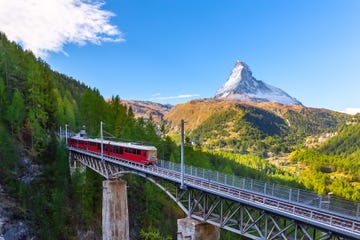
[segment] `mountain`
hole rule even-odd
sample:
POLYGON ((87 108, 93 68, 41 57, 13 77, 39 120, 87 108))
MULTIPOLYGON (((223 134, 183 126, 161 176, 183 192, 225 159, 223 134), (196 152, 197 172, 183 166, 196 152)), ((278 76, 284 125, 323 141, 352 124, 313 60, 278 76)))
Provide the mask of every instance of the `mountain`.
POLYGON ((223 86, 219 88, 216 92, 215 98, 224 98, 231 99, 243 102, 275 102, 287 105, 295 104, 298 105, 303 105, 299 101, 280 89, 265 83, 262 81, 258 80, 252 76, 252 73, 248 65, 241 61, 237 61, 229 77, 223 86))
POLYGON ((237 102, 233 101, 228 101, 224 99, 201 99, 197 100, 192 100, 186 103, 176 105, 166 114, 164 118, 167 122, 171 132, 177 133, 179 130, 181 119, 184 119, 186 123, 186 133, 190 132, 194 130, 206 120, 211 116, 217 112, 220 112, 232 109, 236 106, 237 102))
POLYGON ((165 105, 149 101, 145 101, 125 100, 121 100, 122 104, 123 104, 129 108, 130 107, 131 107, 133 111, 136 118, 143 117, 141 118, 148 119, 151 115, 153 119, 153 120, 157 122, 163 120, 164 116, 172 107, 170 104, 165 105))
POLYGON ((279 103, 269 102, 241 102, 224 98, 217 99, 207 99, 195 100, 182 104, 176 105, 164 116, 172 133, 178 133, 181 118, 185 120, 185 132, 193 140, 199 144, 212 149, 223 149, 234 152, 259 152, 262 154, 267 151, 278 153, 291 151, 296 145, 304 143, 306 137, 323 133, 336 131, 337 128, 348 120, 349 115, 325 109, 308 108, 301 105, 284 105, 279 103))

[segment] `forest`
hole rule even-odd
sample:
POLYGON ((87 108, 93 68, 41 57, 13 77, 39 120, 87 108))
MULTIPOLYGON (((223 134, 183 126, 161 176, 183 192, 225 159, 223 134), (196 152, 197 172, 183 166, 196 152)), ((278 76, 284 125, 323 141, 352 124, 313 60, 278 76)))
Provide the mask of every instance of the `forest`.
MULTIPOLYGON (((20 202, 20 207, 16 209, 16 213, 28 221, 38 239, 48 239, 49 235, 56 239, 79 239, 79 233, 91 233, 95 239, 101 238, 101 216, 102 178, 92 171, 76 172, 71 178, 68 167, 67 150, 57 135, 60 126, 68 125, 70 130, 76 132, 85 127, 90 137, 99 137, 100 121, 104 122, 105 137, 121 141, 137 141, 157 146, 159 158, 176 162, 180 162, 180 148, 173 139, 168 136, 165 124, 155 124, 151 116, 146 120, 141 118, 135 119, 132 109, 122 105, 120 95, 106 100, 96 88, 92 88, 66 75, 53 71, 47 63, 35 57, 31 52, 23 50, 18 44, 8 41, 5 35, 0 32, 0 165, 0 184, 20 202), (25 160, 38 167, 39 171, 31 178, 25 177, 28 170, 25 160)), ((303 128, 315 128, 320 132, 323 125, 329 124, 339 133, 317 149, 295 147, 298 142, 290 147, 281 140, 287 138, 284 133, 289 127, 279 118, 274 120, 267 112, 239 109, 240 115, 236 112, 229 112, 215 116, 207 121, 195 134, 199 139, 204 136, 215 137, 216 133, 223 130, 224 119, 233 119, 237 131, 254 137, 249 139, 238 137, 243 143, 234 143, 240 152, 213 151, 198 145, 192 145, 188 139, 185 149, 185 163, 190 165, 251 178, 309 189, 321 193, 332 192, 336 195, 359 201, 359 187, 360 125, 355 119, 350 125, 342 124, 331 125, 334 121, 326 122, 303 128), (275 151, 280 152, 290 152, 289 164, 302 164, 301 174, 297 174, 274 165, 263 157, 266 151, 275 151), (216 125, 215 133, 207 130, 216 125), (271 119, 272 125, 264 124, 271 119)), ((129 175, 124 177, 128 184, 128 195, 131 237, 135 239, 173 239, 176 229, 176 219, 184 217, 184 213, 158 188, 138 176, 129 175)), ((231 233, 222 231, 221 239, 234 239, 231 233)), ((292 138, 301 133, 300 129, 295 129, 292 138)))

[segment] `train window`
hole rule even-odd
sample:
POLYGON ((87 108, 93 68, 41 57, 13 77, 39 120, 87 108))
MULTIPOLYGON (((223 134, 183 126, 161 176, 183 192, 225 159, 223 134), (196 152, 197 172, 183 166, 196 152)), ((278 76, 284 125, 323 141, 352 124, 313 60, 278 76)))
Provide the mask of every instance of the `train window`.
POLYGON ((144 149, 143 153, 143 156, 146 156, 146 151, 144 149))
POLYGON ((123 154, 123 147, 120 147, 120 152, 118 153, 123 154))
POLYGON ((136 154, 140 155, 140 150, 129 148, 125 148, 125 152, 127 153, 136 155, 136 154))
POLYGON ((137 153, 137 155, 141 155, 141 152, 138 148, 137 153))
POLYGON ((112 150, 110 150, 114 153, 118 153, 118 147, 116 146, 111 146, 112 150))

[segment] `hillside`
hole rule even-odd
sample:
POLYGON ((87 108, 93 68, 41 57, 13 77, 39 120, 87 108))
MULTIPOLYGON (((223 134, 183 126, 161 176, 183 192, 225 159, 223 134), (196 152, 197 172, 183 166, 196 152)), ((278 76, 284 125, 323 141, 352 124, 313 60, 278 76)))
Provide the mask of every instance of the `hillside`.
POLYGON ((23 51, 19 45, 9 42, 4 34, 0 33, 0 94, 1 98, 0 103, 0 111, 2 120, 10 126, 13 135, 17 136, 22 142, 27 150, 35 155, 41 152, 51 140, 52 136, 51 131, 59 126, 67 124, 73 127, 77 126, 76 118, 76 113, 79 107, 81 95, 89 88, 86 85, 63 74, 53 71, 48 64, 37 58, 29 51, 23 51))
MULTIPOLYGON (((6 36, 0 33, 0 172, 0 187, 1 199, 15 199, 11 205, 0 201, 0 239, 27 239, 26 237, 41 239, 75 239, 101 239, 101 217, 102 177, 91 171, 77 172, 70 178, 67 152, 57 135, 60 126, 64 129, 66 123, 70 131, 76 131, 85 127, 90 136, 99 136, 99 121, 105 121, 105 136, 130 141, 145 141, 157 146, 162 155, 168 159, 176 147, 173 143, 162 139, 156 134, 155 127, 142 119, 135 119, 133 112, 122 105, 118 95, 106 102, 97 89, 92 89, 72 78, 52 70, 49 65, 28 51, 24 51, 20 46, 7 40, 6 36)), ((165 212, 171 212, 172 216, 177 216, 179 211, 174 208, 175 204, 169 201, 163 196, 159 197, 152 184, 144 184, 144 179, 129 178, 128 182, 134 190, 129 190, 129 197, 134 204, 129 206, 129 212, 133 238, 139 239, 140 230, 152 228, 161 229, 165 233, 175 233, 176 221, 167 221, 165 212), (148 198, 152 196, 156 196, 156 204, 148 198), (162 211, 163 206, 168 211, 162 211), (146 210, 143 206, 150 206, 146 210)))
POLYGON ((222 100, 212 99, 202 99, 198 100, 193 100, 189 102, 182 104, 177 104, 166 114, 164 118, 167 122, 170 129, 173 133, 179 132, 179 128, 181 119, 184 119, 186 123, 186 132, 190 132, 197 128, 197 127, 212 115, 217 112, 232 109, 237 103, 233 101, 222 100))
POLYGON ((49 65, 37 58, 30 51, 25 51, 18 45, 7 40, 6 36, 0 32, 0 147, 2 154, 0 155, 1 173, 0 184, 2 193, 11 194, 15 200, 12 209, 5 209, 0 213, 9 212, 6 217, 13 216, 13 218, 5 221, 20 221, 21 225, 6 224, 1 226, 0 236, 9 234, 9 239, 23 239, 27 236, 36 236, 40 239, 46 239, 47 233, 51 232, 54 238, 58 238, 62 235, 69 234, 69 228, 65 227, 66 221, 70 220, 70 216, 66 213, 68 206, 67 202, 70 198, 70 189, 67 174, 67 160, 59 157, 61 151, 58 147, 56 134, 61 126, 67 124, 74 130, 79 124, 79 110, 81 103, 81 96, 90 89, 85 85, 63 74, 52 71, 49 65), (12 233, 23 232, 24 224, 30 226, 25 236, 11 237, 12 233), (12 225, 17 229, 11 229, 12 225))
POLYGON ((323 109, 308 108, 300 105, 284 105, 277 103, 264 102, 260 103, 241 103, 234 101, 223 99, 204 99, 200 100, 195 100, 175 106, 164 116, 172 133, 178 133, 178 127, 181 119, 184 119, 186 123, 186 132, 196 144, 217 149, 226 149, 233 152, 257 152, 262 155, 269 151, 273 153, 290 152, 295 146, 304 142, 306 137, 336 130, 338 126, 345 123, 349 116, 345 114, 329 110, 323 109))
POLYGON ((330 192, 338 196, 341 196, 349 199, 358 200, 360 199, 360 164, 359 160, 360 154, 360 122, 354 122, 341 126, 337 131, 337 135, 320 144, 319 147, 300 149, 291 153, 288 160, 288 164, 296 165, 299 181, 303 183, 306 187, 314 189, 315 191, 323 193, 330 192))

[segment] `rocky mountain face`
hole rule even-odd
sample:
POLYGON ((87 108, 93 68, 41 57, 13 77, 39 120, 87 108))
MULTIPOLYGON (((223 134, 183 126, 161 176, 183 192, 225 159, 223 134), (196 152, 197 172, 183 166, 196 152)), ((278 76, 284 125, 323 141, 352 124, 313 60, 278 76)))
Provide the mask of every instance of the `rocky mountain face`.
POLYGON ((28 224, 25 220, 25 217, 22 216, 21 208, 21 204, 7 193, 0 184, 0 240, 15 239, 21 239, 26 240, 35 239, 28 224))
POLYGON ((296 104, 297 105, 303 105, 299 101, 280 89, 270 85, 253 77, 250 68, 244 63, 240 61, 237 61, 229 77, 223 86, 216 91, 215 98, 223 98, 235 100, 243 102, 273 102, 280 103, 286 105, 296 104))
POLYGON ((129 108, 130 107, 131 107, 133 111, 136 118, 143 117, 141 118, 148 119, 151 115, 154 121, 157 122, 163 120, 164 116, 167 112, 169 112, 172 107, 172 106, 168 104, 166 105, 148 101, 142 101, 126 100, 122 100, 122 103, 129 108))

